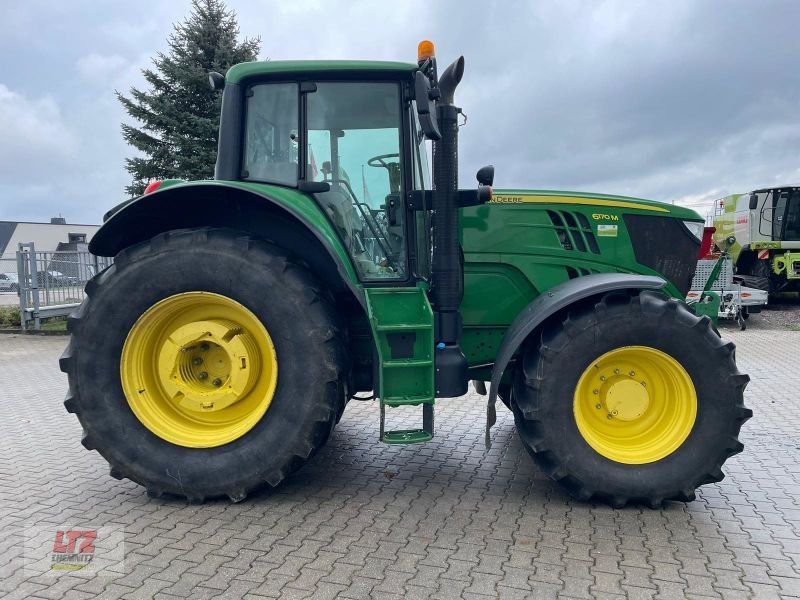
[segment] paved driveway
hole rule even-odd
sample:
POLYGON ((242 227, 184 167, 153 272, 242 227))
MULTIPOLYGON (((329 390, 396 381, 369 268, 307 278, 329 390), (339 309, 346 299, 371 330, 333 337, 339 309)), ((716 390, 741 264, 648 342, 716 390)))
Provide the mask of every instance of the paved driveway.
POLYGON ((275 491, 252 496, 240 504, 219 501, 196 507, 177 500, 152 500, 135 484, 110 478, 104 459, 81 448, 79 424, 62 406, 66 383, 56 364, 66 338, 0 336, 0 531, 0 596, 56 598, 209 598, 213 597, 482 598, 800 598, 800 374, 796 369, 800 332, 752 329, 742 333, 728 326, 723 332, 737 343, 740 367, 752 376, 746 401, 756 414, 742 430, 746 451, 727 462, 725 481, 702 488, 695 503, 671 503, 659 511, 634 506, 621 510, 575 502, 537 471, 515 437, 511 415, 500 406, 492 451, 483 449, 484 403, 474 395, 437 404, 437 437, 427 445, 404 447, 378 445, 378 412, 375 404, 352 402, 329 444, 307 467, 275 491), (54 577, 37 574, 23 559, 25 526, 37 525, 54 530, 63 524, 125 527, 125 560, 118 577, 90 577, 76 572, 54 577))

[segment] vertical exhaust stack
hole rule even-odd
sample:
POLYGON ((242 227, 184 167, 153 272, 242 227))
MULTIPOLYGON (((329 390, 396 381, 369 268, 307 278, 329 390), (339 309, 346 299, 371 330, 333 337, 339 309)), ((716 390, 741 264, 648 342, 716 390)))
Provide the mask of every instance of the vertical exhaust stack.
POLYGON ((462 322, 459 309, 463 294, 463 270, 459 240, 458 173, 458 116, 461 110, 454 105, 455 90, 463 75, 464 61, 463 55, 447 68, 439 79, 438 84, 440 96, 437 102, 437 116, 441 139, 433 142, 433 247, 431 300, 433 304, 436 346, 435 353, 435 384, 437 397, 454 397, 466 394, 468 385, 467 362, 459 344, 462 328, 462 322))

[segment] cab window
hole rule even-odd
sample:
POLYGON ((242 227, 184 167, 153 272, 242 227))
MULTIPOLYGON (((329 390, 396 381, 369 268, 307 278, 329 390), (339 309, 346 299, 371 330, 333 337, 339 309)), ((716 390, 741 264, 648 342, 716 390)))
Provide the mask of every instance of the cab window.
POLYGON ((298 175, 298 130, 299 118, 298 85, 294 83, 257 84, 249 89, 246 105, 246 116, 243 178, 253 180, 292 186, 297 185, 298 175))
POLYGON ((405 279, 407 275, 402 181, 401 148, 401 106, 399 84, 390 82, 318 82, 316 91, 306 95, 307 147, 306 179, 328 182, 331 191, 314 194, 337 229, 362 279, 367 280, 405 279))

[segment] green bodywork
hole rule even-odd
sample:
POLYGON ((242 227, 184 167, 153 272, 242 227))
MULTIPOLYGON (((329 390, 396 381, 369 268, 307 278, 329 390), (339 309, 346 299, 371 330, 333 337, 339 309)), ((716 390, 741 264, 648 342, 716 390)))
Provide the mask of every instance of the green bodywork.
POLYGON ((361 72, 373 74, 382 72, 388 75, 409 76, 418 69, 417 65, 410 63, 387 61, 371 61, 327 60, 316 61, 299 60, 295 61, 264 61, 241 63, 230 68, 225 75, 226 84, 238 84, 252 77, 260 77, 279 76, 284 74, 294 76, 305 73, 323 73, 340 72, 357 73, 361 72))
MULTIPOLYGON (((461 346, 469 364, 471 378, 488 380, 494 357, 508 327, 521 310, 541 293, 569 280, 571 276, 607 272, 630 273, 661 276, 658 272, 636 261, 623 214, 642 214, 689 221, 703 221, 697 213, 683 207, 643 199, 590 193, 497 189, 491 203, 461 209, 461 238, 464 255, 464 297, 460 308, 464 326, 461 346), (582 214, 589 226, 581 233, 575 229, 569 235, 594 236, 599 252, 564 249, 548 212, 582 214)), ((171 182, 151 196, 157 197, 165 187, 201 185, 238 188, 266 197, 296 215, 322 238, 354 288, 362 294, 362 304, 366 306, 372 339, 353 344, 354 363, 371 364, 373 348, 377 348, 382 367, 377 372, 377 392, 388 406, 432 401, 433 345, 432 316, 423 287, 378 287, 362 283, 336 229, 312 196, 292 188, 252 182, 232 181, 171 182), (410 362, 390 364, 387 334, 400 334, 406 328, 418 336, 410 362)), ((664 291, 676 298, 683 298, 678 289, 669 281, 664 291)))
MULTIPOLYGON (((682 207, 636 198, 577 192, 556 192, 541 190, 496 190, 491 203, 461 208, 459 236, 463 250, 463 298, 460 308, 463 325, 460 347, 466 357, 470 379, 490 380, 491 368, 506 331, 520 312, 541 294, 569 280, 595 273, 624 273, 667 277, 637 260, 624 216, 632 214, 684 221, 703 222, 697 213, 682 207)), ((372 388, 381 400, 381 439, 388 443, 411 443, 429 440, 433 433, 433 402, 437 396, 435 370, 438 363, 434 319, 428 292, 429 272, 416 273, 406 281, 361 281, 343 235, 313 195, 289 186, 235 180, 241 172, 233 168, 220 178, 218 162, 217 180, 200 182, 163 181, 158 190, 138 200, 149 205, 132 211, 134 223, 143 214, 157 216, 160 203, 177 197, 189 205, 191 194, 185 189, 197 185, 204 198, 217 197, 224 203, 227 188, 248 192, 248 210, 271 203, 284 209, 315 235, 336 263, 338 273, 363 310, 348 310, 351 365, 358 374, 357 391, 372 388), (423 429, 383 431, 384 408, 404 405, 422 407, 423 429)), ((419 66, 412 63, 361 61, 270 61, 239 64, 229 69, 224 79, 234 94, 254 81, 317 77, 411 82, 419 66)), ((127 230, 123 207, 109 219, 107 231, 96 236, 113 249, 108 239, 127 230)), ((420 238, 431 234, 424 212, 407 212, 407 217, 420 238)), ((430 256, 430 239, 416 239, 416 256, 430 256)), ((682 300, 683 294, 668 280, 665 292, 682 300)), ((240 121, 234 118, 228 128, 241 127, 240 121)))
MULTIPOLYGON (((611 272, 662 275, 636 261, 628 232, 622 217, 627 213, 651 214, 669 218, 697 221, 702 220, 694 211, 677 206, 634 198, 585 193, 520 190, 496 190, 493 201, 485 205, 462 209, 462 243, 464 251, 464 298, 460 307, 465 327, 461 345, 471 367, 492 364, 498 347, 508 326, 522 309, 541 293, 570 279, 569 269, 581 274, 611 272), (584 215, 599 247, 599 253, 563 248, 547 211, 579 213, 584 215), (615 236, 607 235, 608 227, 614 227, 615 236)), ((669 282, 665 290, 676 298, 682 298, 681 293, 669 282)), ((478 380, 490 372, 488 368, 474 374, 478 380)))
MULTIPOLYGON (((703 221, 697 213, 682 207, 635 198, 575 192, 556 192, 540 190, 496 190, 491 203, 461 209, 461 239, 464 255, 464 294, 460 309, 463 320, 461 347, 468 362, 470 379, 488 380, 502 338, 517 315, 541 293, 581 275, 609 272, 662 276, 651 268, 637 262, 624 216, 631 213, 685 221, 703 221), (564 218, 564 233, 574 242, 565 246, 552 217, 564 218), (595 241, 594 252, 588 246, 589 238, 595 241)), ((424 414, 437 395, 434 388, 435 348, 433 317, 425 282, 394 285, 361 282, 339 233, 313 196, 288 187, 252 182, 215 180, 200 182, 167 181, 155 192, 138 200, 158 204, 169 201, 176 188, 219 188, 220 199, 225 197, 225 188, 234 188, 252 193, 255 202, 272 202, 294 215, 321 240, 339 266, 339 272, 357 296, 366 314, 352 316, 350 356, 354 364, 372 370, 373 385, 383 407, 422 406, 424 414), (400 359, 391 344, 401 345, 400 359)), ((381 433, 385 442, 394 443, 425 441, 432 435, 432 414, 430 428, 381 433)), ((669 281, 664 290, 673 297, 682 299, 682 293, 669 281)))

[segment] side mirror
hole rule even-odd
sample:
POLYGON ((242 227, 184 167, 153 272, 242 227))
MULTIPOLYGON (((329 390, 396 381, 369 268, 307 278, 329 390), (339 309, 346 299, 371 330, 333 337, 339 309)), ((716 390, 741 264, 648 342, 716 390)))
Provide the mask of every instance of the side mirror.
POLYGON ((221 73, 210 71, 208 75, 209 84, 212 90, 219 91, 223 89, 225 85, 225 78, 221 73))
POLYGON ((430 140, 437 141, 441 140, 441 134, 438 127, 435 111, 435 104, 432 98, 430 81, 426 75, 418 70, 415 75, 415 99, 417 107, 417 112, 422 130, 426 138, 430 140))
POLYGON ((749 195, 749 210, 753 210, 757 209, 758 203, 758 198, 757 194, 753 193, 749 195))
POLYGON ((494 174, 495 170, 493 165, 487 165, 479 169, 476 174, 476 178, 479 184, 485 186, 493 186, 494 174))

